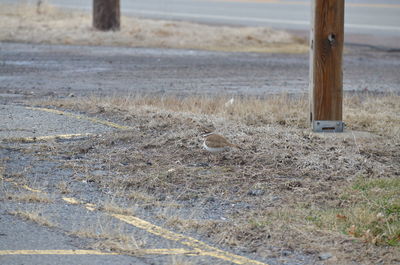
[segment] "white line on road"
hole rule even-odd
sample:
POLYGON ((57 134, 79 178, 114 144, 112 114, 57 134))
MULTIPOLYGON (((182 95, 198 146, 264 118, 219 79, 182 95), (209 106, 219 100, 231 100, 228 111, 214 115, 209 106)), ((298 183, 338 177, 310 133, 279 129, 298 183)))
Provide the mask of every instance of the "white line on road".
MULTIPOLYGON (((170 16, 186 18, 204 18, 221 20, 240 21, 262 22, 274 24, 304 25, 309 25, 311 21, 296 20, 292 20, 272 19, 266 18, 244 17, 231 16, 217 15, 213 15, 199 14, 187 13, 165 12, 160 11, 142 10, 140 11, 127 9, 126 12, 131 13, 147 15, 151 15, 170 16)), ((400 31, 400 27, 392 26, 369 25, 367 24, 345 24, 345 27, 349 28, 368 29, 391 30, 400 31)))
MULTIPOLYGON (((191 13, 169 12, 149 10, 141 10, 126 8, 122 10, 125 14, 129 13, 139 15, 150 15, 163 16, 164 18, 173 17, 185 18, 200 19, 209 19, 229 21, 260 22, 265 23, 285 25, 298 25, 309 26, 311 21, 301 20, 295 20, 279 19, 267 18, 245 17, 237 16, 215 15, 201 14, 191 13)), ((389 31, 400 31, 400 27, 398 26, 375 25, 365 24, 359 24, 345 23, 345 28, 362 29, 378 30, 389 31)), ((92 9, 89 7, 78 6, 73 4, 59 4, 61 7, 78 9, 90 11, 92 9)))
POLYGON ((270 19, 266 18, 243 17, 232 16, 216 15, 197 14, 191 13, 185 13, 165 12, 161 11, 139 10, 141 11, 133 10, 129 10, 129 9, 125 12, 140 14, 152 15, 173 16, 177 17, 196 18, 205 18, 222 20, 241 21, 263 22, 279 24, 305 25, 309 25, 309 21, 293 20, 270 19))

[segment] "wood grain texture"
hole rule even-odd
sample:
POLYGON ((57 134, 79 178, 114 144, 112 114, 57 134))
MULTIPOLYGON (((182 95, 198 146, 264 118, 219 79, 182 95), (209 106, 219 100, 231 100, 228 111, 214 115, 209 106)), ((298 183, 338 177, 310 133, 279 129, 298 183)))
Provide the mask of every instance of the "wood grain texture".
POLYGON ((313 17, 310 42, 311 47, 310 56, 310 69, 311 121, 316 120, 329 120, 342 121, 342 115, 343 80, 342 69, 342 57, 344 37, 344 0, 313 0, 312 11, 312 17, 313 17))
POLYGON ((115 31, 120 29, 120 0, 93 0, 93 28, 104 31, 113 30, 115 31))

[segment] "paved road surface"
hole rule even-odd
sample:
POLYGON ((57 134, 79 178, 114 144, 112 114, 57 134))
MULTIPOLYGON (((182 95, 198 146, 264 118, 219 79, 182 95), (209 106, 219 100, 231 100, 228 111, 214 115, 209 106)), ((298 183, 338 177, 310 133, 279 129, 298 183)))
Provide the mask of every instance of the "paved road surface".
MULTIPOLYGON (((121 2, 121 9, 123 13, 155 18, 172 19, 178 19, 203 22, 208 23, 218 23, 238 25, 259 26, 270 26, 276 28, 281 28, 295 30, 308 30, 311 10, 310 4, 311 0, 150 0, 142 1, 126 0, 121 2)), ((400 36, 400 1, 396 0, 346 0, 345 19, 345 29, 346 33, 356 33, 372 35, 387 36, 400 36)), ((48 0, 53 4, 64 7, 91 10, 92 0, 48 0)), ((17 2, 14 0, 0 0, 0 2, 17 2)))
MULTIPOLYGON (((308 92, 308 54, 266 54, 244 53, 225 53, 198 51, 165 49, 141 49, 117 47, 90 47, 51 45, 40 45, 5 43, 0 43, 1 58, 0 79, 0 93, 14 92, 21 93, 68 95, 70 93, 81 94, 104 94, 142 92, 153 93, 168 93, 186 95, 195 93, 204 94, 232 94, 261 95, 286 92, 293 93, 308 92)), ((375 50, 366 48, 348 47, 344 56, 344 91, 359 91, 400 92, 400 53, 375 50)))

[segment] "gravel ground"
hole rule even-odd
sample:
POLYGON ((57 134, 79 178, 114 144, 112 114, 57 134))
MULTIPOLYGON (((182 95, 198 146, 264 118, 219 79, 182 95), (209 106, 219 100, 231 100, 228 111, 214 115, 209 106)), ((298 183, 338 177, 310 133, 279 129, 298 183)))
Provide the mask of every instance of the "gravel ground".
MULTIPOLYGON (((0 43, 0 93, 22 94, 29 97, 41 96, 49 96, 109 95, 137 93, 149 93, 186 95, 201 94, 232 94, 261 95, 286 92, 291 93, 303 93, 308 91, 308 54, 270 54, 211 52, 189 50, 101 47, 20 44, 10 43, 0 43)), ((397 72, 400 67, 400 53, 366 47, 346 47, 344 58, 344 91, 400 92, 400 77, 397 72)))

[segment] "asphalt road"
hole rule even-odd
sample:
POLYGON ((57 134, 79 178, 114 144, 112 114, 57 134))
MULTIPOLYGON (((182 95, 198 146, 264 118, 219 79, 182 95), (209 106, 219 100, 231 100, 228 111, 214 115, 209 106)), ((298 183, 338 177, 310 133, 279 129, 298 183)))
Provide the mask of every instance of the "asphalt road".
MULTIPOLYGON (((153 0, 139 1, 127 0, 121 2, 121 9, 122 13, 132 15, 138 15, 144 17, 168 19, 177 19, 209 23, 217 23, 237 25, 256 26, 268 26, 291 30, 302 30, 308 31, 309 27, 311 8, 310 6, 311 0, 153 0)), ((345 33, 374 35, 383 36, 400 36, 400 2, 397 0, 346 0, 345 17, 345 33)), ((91 10, 92 0, 48 0, 52 4, 63 7, 91 10)), ((17 2, 14 0, 1 0, 0 2, 17 2)), ((34 3, 35 0, 28 0, 34 3)))
MULTIPOLYGON (((155 49, 112 47, 89 47, 54 45, 41 45, 6 43, 0 43, 0 93, 8 93, 31 96, 55 95, 59 96, 76 95, 105 95, 139 93, 151 93, 187 95, 200 94, 256 95, 260 96, 285 92, 298 94, 308 92, 308 54, 269 54, 216 52, 164 49, 155 49)), ((346 48, 344 59, 344 91, 400 92, 400 52, 351 46, 346 48)))

